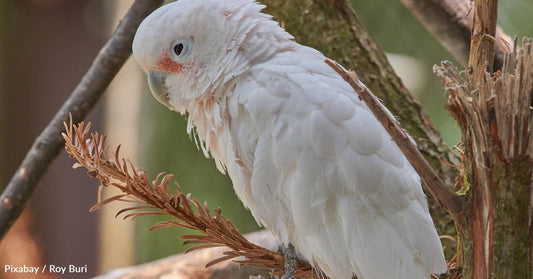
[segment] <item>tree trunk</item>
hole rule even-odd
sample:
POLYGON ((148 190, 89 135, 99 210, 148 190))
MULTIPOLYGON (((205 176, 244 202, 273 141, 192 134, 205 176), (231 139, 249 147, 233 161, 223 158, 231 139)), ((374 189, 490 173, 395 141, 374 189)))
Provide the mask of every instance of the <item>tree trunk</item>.
POLYGON ((468 78, 468 82, 448 63, 444 63, 439 67, 435 67, 435 72, 442 80, 450 95, 448 109, 457 120, 463 132, 464 155, 464 182, 462 192, 466 193, 463 219, 456 220, 461 243, 461 252, 464 278, 532 278, 532 232, 531 219, 533 151, 533 136, 531 100, 533 89, 533 39, 524 39, 523 48, 518 52, 506 55, 503 71, 494 75, 484 72, 476 76, 468 78))

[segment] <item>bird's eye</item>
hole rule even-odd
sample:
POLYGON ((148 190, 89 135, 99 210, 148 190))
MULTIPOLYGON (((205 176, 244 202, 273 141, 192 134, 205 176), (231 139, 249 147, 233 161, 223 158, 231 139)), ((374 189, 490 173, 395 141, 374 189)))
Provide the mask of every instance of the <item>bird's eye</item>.
POLYGON ((182 51, 183 51, 184 47, 182 43, 179 43, 175 45, 174 48, 174 52, 177 56, 181 55, 182 51))
POLYGON ((189 39, 179 39, 172 44, 171 51, 171 57, 175 60, 182 59, 188 55, 189 54, 192 47, 192 41, 189 39))

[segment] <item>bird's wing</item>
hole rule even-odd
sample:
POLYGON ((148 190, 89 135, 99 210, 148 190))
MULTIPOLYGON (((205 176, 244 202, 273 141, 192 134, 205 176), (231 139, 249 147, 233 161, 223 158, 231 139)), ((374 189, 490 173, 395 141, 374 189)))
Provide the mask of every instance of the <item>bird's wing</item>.
POLYGON ((291 241, 303 256, 318 265, 334 278, 348 278, 355 269, 361 278, 427 278, 430 272, 438 273, 446 270, 440 242, 427 208, 427 203, 420 184, 420 179, 386 131, 348 84, 323 62, 324 57, 313 49, 302 47, 292 52, 281 53, 266 63, 256 65, 237 82, 228 106, 231 116, 231 137, 242 167, 250 174, 249 185, 235 185, 235 187, 247 187, 248 197, 240 197, 250 208, 256 219, 274 231, 284 242, 291 241))

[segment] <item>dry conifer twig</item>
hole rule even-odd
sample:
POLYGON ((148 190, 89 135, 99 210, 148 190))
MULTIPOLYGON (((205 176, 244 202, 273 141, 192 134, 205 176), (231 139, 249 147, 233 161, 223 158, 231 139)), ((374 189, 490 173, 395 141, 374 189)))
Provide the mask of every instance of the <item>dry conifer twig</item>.
MULTIPOLYGON (((120 157, 120 145, 116 150, 112 158, 107 156, 106 136, 95 133, 90 134, 91 123, 74 125, 71 119, 69 124, 64 123, 66 132, 62 134, 65 141, 65 148, 69 156, 77 160, 73 168, 83 167, 87 169, 87 175, 100 180, 99 194, 103 187, 114 187, 120 189, 122 193, 106 199, 102 200, 100 194, 97 204, 91 208, 92 212, 109 203, 116 201, 131 202, 136 204, 121 210, 115 215, 132 219, 146 215, 162 215, 175 217, 175 219, 160 222, 149 229, 153 230, 175 226, 185 227, 201 234, 179 236, 185 240, 184 244, 193 244, 186 252, 204 248, 226 246, 232 250, 225 251, 222 256, 207 263, 206 267, 231 259, 240 264, 260 268, 273 270, 273 274, 278 275, 284 273, 284 255, 271 251, 253 244, 240 234, 231 222, 222 216, 220 208, 215 209, 215 216, 211 215, 207 203, 202 204, 189 194, 185 195, 177 183, 174 192, 170 187, 173 178, 171 174, 160 173, 154 180, 150 182, 144 170, 137 168, 128 160, 120 157)), ((296 278, 316 278, 315 272, 310 266, 303 262, 299 262, 296 271, 296 278)))

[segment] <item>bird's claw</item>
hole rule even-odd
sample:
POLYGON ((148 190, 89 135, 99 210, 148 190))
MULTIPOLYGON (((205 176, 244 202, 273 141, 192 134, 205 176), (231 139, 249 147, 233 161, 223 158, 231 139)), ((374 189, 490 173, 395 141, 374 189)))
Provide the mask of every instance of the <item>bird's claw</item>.
POLYGON ((293 245, 289 243, 286 249, 284 249, 285 265, 285 272, 281 279, 295 279, 295 273, 297 265, 297 262, 298 258, 295 250, 293 245))

